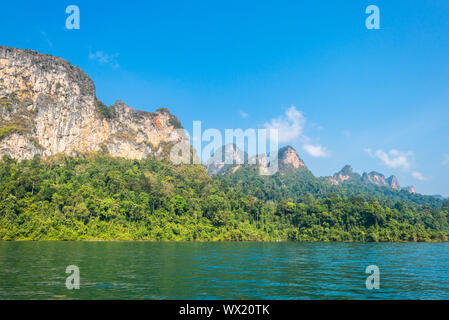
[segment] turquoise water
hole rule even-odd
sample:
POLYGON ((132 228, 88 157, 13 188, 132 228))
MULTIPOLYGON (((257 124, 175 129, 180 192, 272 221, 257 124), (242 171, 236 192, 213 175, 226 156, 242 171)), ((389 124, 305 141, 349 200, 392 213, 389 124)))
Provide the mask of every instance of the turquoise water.
POLYGON ((221 243, 164 243, 142 242, 0 242, 0 299, 256 299, 449 299, 449 244, 443 243, 221 243), (365 267, 375 264, 380 268, 380 290, 367 290, 365 286, 365 267), (68 265, 77 265, 80 271, 80 290, 68 290, 65 286, 66 276, 65 270, 68 265))

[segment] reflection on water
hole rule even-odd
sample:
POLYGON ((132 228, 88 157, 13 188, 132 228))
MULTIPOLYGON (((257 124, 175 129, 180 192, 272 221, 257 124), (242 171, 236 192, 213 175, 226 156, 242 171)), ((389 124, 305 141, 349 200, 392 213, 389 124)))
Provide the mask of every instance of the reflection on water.
POLYGON ((449 295, 449 244, 443 243, 265 243, 164 243, 142 242, 0 242, 0 299, 7 299, 447 299, 449 295), (380 290, 366 290, 365 285, 365 267, 373 264, 380 267, 380 290), (67 290, 65 286, 66 275, 65 270, 68 265, 75 265, 80 268, 81 290, 67 290))

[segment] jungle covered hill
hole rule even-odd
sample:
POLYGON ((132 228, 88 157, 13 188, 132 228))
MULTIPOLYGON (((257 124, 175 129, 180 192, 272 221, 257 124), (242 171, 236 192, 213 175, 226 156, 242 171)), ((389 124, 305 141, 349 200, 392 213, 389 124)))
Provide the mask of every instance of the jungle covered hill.
POLYGON ((138 240, 161 241, 400 241, 447 241, 449 237, 449 204, 442 200, 376 186, 362 187, 350 184, 337 186, 315 177, 306 169, 285 169, 272 176, 259 176, 256 168, 243 167, 230 174, 209 176, 204 165, 174 165, 168 161, 152 157, 142 160, 132 160, 99 153, 75 157, 59 155, 42 161, 38 156, 31 160, 18 161, 5 156, 0 162, 0 240, 138 240))

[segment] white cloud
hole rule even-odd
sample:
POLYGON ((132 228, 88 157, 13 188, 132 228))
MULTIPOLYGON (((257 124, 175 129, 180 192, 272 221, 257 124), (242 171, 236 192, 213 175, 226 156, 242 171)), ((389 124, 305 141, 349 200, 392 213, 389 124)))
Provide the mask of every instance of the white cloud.
POLYGON ((413 153, 410 151, 406 152, 402 152, 395 149, 389 150, 391 151, 386 152, 380 149, 374 152, 369 148, 364 149, 371 157, 380 159, 385 165, 391 168, 400 168, 406 171, 410 168, 411 164, 410 158, 413 157, 413 153))
POLYGON ((449 155, 447 154, 444 155, 444 160, 442 161, 442 165, 448 165, 449 163, 449 155))
POLYGON ((242 111, 239 112, 241 117, 244 119, 248 117, 248 114, 246 112, 242 111))
POLYGON ((301 136, 305 122, 306 121, 302 113, 303 112, 298 111, 295 106, 291 106, 284 114, 277 118, 272 119, 270 123, 265 123, 265 127, 268 129, 278 129, 278 140, 280 143, 287 142, 297 139, 301 136))
POLYGON ((88 57, 89 57, 89 59, 97 61, 101 64, 105 64, 109 65, 114 68, 118 68, 120 66, 118 65, 117 60, 118 54, 107 54, 102 51, 97 51, 94 53, 90 53, 88 57))
POLYGON ((417 179, 421 181, 425 181, 429 179, 428 178, 423 176, 421 172, 415 171, 413 173, 412 171, 412 176, 417 179))
POLYGON ((303 147, 306 152, 310 155, 314 157, 325 157, 329 156, 329 152, 323 147, 321 145, 317 145, 305 144, 303 147))
MULTIPOLYGON (((409 151, 403 152, 393 149, 387 152, 380 149, 374 152, 371 148, 367 148, 363 150, 368 153, 371 157, 380 159, 385 165, 391 168, 399 168, 407 172, 411 172, 409 170, 412 165, 413 152, 409 151)), ((421 181, 425 181, 429 180, 429 177, 425 177, 421 172, 417 171, 412 171, 411 174, 414 178, 421 181)))
MULTIPOLYGON (((301 143, 303 148, 310 156, 317 157, 328 157, 330 154, 326 148, 319 144, 313 144, 311 141, 312 139, 304 135, 303 132, 306 121, 306 119, 301 111, 297 110, 295 106, 292 105, 289 109, 286 110, 285 114, 273 119, 269 122, 265 123, 265 128, 270 129, 278 129, 278 142, 280 143, 291 142, 297 140, 297 142, 301 143)), ((310 124, 322 131, 324 128, 316 124, 310 124)))

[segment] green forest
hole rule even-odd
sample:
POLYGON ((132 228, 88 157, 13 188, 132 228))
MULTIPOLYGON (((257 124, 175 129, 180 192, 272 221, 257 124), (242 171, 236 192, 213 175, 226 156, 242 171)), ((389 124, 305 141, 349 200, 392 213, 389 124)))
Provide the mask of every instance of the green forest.
POLYGON ((76 157, 57 156, 44 160, 37 158, 19 162, 6 156, 0 161, 0 240, 134 240, 165 241, 390 241, 447 241, 449 234, 449 204, 433 197, 415 195, 382 187, 353 185, 332 186, 320 178, 316 178, 307 170, 290 170, 279 172, 273 176, 258 176, 256 168, 244 167, 231 174, 209 177, 203 165, 184 165, 176 166, 168 161, 155 159, 133 160, 111 157, 104 154, 93 154, 76 157))

